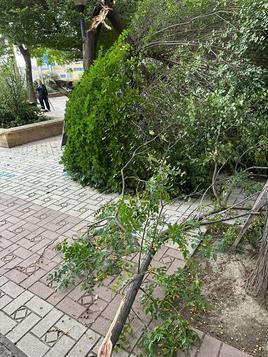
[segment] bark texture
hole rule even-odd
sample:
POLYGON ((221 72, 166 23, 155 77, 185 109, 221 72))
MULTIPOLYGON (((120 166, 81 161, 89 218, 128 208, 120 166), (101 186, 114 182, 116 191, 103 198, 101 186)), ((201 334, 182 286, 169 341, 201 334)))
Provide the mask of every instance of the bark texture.
POLYGON ((33 85, 32 69, 31 58, 29 49, 25 48, 23 45, 19 45, 18 47, 24 59, 26 68, 26 81, 27 85, 28 99, 30 102, 37 103, 37 101, 33 85))
POLYGON ((123 329, 128 317, 139 290, 143 281, 145 275, 150 265, 154 255, 156 251, 150 251, 146 256, 142 262, 139 272, 134 277, 128 288, 127 292, 121 302, 114 319, 100 348, 98 353, 98 357, 110 357, 123 329))
POLYGON ((97 49, 98 39, 101 27, 101 25, 99 25, 97 29, 91 29, 86 32, 84 46, 84 68, 86 69, 90 67, 93 63, 96 58, 97 54, 97 49))
POLYGON ((250 295, 257 297, 260 301, 265 303, 267 291, 268 291, 268 214, 267 212, 265 226, 262 239, 256 266, 249 277, 247 283, 247 290, 250 295))
POLYGON ((86 32, 85 36, 84 49, 84 68, 86 69, 90 67, 93 63, 96 58, 97 54, 97 47, 99 35, 101 30, 103 21, 107 18, 109 19, 116 32, 120 35, 124 29, 124 27, 114 7, 113 0, 100 0, 95 7, 92 15, 90 24, 89 28, 86 32))

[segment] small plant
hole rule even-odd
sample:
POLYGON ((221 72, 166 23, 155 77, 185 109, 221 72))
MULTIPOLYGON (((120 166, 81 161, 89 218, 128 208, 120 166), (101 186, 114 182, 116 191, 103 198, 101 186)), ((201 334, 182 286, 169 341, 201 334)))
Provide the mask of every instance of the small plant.
POLYGON ((12 61, 5 63, 0 66, 0 128, 8 128, 28 124, 39 121, 44 119, 37 107, 30 105, 26 100, 27 96, 24 81, 19 73, 17 73, 17 69, 12 61))

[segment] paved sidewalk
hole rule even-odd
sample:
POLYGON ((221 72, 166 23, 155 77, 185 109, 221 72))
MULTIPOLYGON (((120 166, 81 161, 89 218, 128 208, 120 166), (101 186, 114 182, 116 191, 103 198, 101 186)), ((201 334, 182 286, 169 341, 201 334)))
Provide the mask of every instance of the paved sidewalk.
POLYGON ((51 111, 49 112, 45 112, 44 114, 49 117, 59 118, 63 118, 64 116, 65 108, 67 100, 67 97, 65 96, 61 96, 59 97, 49 97, 50 106, 51 111))
MULTIPOLYGON (((64 357, 86 357, 90 351, 94 355, 113 318, 119 304, 120 296, 112 292, 113 280, 108 280, 105 286, 88 293, 81 292, 79 286, 60 292, 55 292, 55 286, 47 282, 47 275, 61 262, 61 258, 54 249, 57 243, 67 238, 70 242, 84 232, 89 222, 94 221, 94 213, 101 206, 116 196, 102 194, 91 188, 83 188, 68 177, 59 163, 60 157, 60 137, 50 139, 11 149, 0 149, 0 332, 21 349, 28 357, 64 357)), ((242 357, 247 355, 209 336, 202 336, 202 345, 199 351, 194 350, 191 355, 197 357, 242 357)), ((162 248, 153 263, 157 266, 167 266, 169 273, 184 264, 180 253, 171 245, 162 248)), ((167 213, 173 222, 186 216, 198 206, 198 202, 193 200, 186 203, 178 201, 168 207, 167 213)), ((137 351, 136 346, 141 334, 142 322, 136 318, 133 337, 127 350, 112 354, 116 356, 128 356, 137 351)), ((134 307, 136 315, 143 317, 140 305, 137 300, 134 307)))

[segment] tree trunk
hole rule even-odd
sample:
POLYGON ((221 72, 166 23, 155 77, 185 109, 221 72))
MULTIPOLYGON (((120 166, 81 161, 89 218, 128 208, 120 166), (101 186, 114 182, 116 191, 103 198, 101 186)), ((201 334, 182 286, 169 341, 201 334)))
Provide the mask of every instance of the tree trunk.
POLYGON ((100 348, 98 352, 98 357, 110 357, 123 329, 128 317, 139 290, 143 281, 145 275, 150 265, 154 255, 156 252, 152 250, 147 254, 142 263, 139 272, 134 277, 132 281, 129 286, 126 294, 122 300, 112 323, 100 348))
POLYGON ((17 63, 16 56, 16 51, 15 47, 12 43, 8 42, 10 57, 11 58, 13 67, 15 72, 17 76, 20 76, 19 68, 17 63))
POLYGON ((118 34, 121 34, 123 32, 124 28, 124 26, 120 20, 120 19, 117 12, 115 8, 113 8, 112 11, 109 12, 107 16, 115 30, 118 34))
POLYGON ((250 295, 256 297, 263 302, 265 302, 265 299, 268 288, 268 214, 267 212, 265 226, 262 239, 256 266, 255 268, 249 277, 247 283, 247 290, 250 295))
POLYGON ((32 68, 30 53, 29 49, 25 48, 24 47, 23 45, 19 45, 18 47, 24 59, 26 67, 26 79, 28 95, 28 99, 30 102, 37 103, 37 101, 33 85, 32 68))
POLYGON ((91 29, 86 32, 84 47, 84 68, 86 69, 90 67, 93 63, 96 58, 97 54, 97 47, 99 34, 101 29, 101 25, 99 25, 97 29, 91 29))
POLYGON ((103 19, 105 19, 106 14, 112 25, 117 33, 121 34, 124 29, 124 27, 119 18, 118 14, 114 8, 114 4, 113 0, 105 0, 103 4, 100 0, 95 7, 91 18, 91 22, 90 27, 86 32, 85 40, 84 45, 84 68, 86 69, 90 67, 93 63, 96 58, 97 54, 97 48, 98 40, 102 25, 101 24, 101 20, 97 18, 103 16, 103 19), (110 10, 105 13, 105 7, 110 10))

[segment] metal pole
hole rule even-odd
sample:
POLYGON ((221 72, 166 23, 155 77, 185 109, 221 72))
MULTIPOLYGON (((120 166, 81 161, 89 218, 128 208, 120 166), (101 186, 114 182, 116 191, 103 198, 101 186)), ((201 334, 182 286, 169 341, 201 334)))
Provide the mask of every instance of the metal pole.
POLYGON ((85 22, 83 14, 83 12, 80 12, 80 23, 81 35, 83 43, 84 43, 85 39, 85 22))

